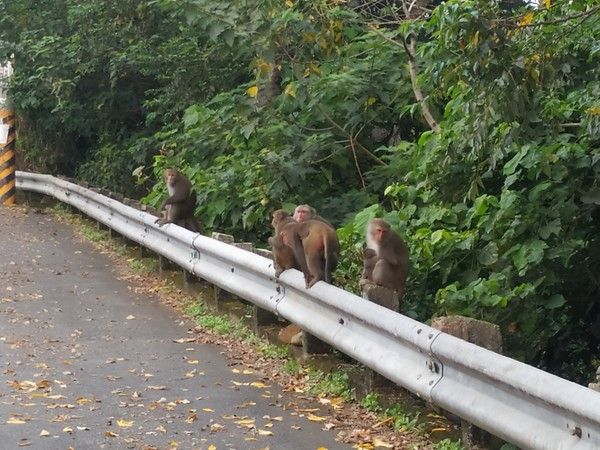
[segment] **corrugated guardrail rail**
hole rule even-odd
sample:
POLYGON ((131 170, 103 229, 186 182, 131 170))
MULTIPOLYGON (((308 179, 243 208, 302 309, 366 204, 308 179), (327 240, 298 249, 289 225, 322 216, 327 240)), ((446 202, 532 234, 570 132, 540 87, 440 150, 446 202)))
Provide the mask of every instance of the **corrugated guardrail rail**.
POLYGON ((128 206, 78 185, 47 175, 17 172, 17 188, 51 196, 78 209, 90 217, 110 227, 120 234, 171 260, 186 270, 264 309, 282 316, 415 394, 522 448, 556 450, 600 449, 600 393, 474 345, 384 308, 322 281, 307 290, 300 272, 293 270, 286 271, 279 280, 275 279, 271 260, 173 225, 159 227, 154 224, 156 217, 128 206))

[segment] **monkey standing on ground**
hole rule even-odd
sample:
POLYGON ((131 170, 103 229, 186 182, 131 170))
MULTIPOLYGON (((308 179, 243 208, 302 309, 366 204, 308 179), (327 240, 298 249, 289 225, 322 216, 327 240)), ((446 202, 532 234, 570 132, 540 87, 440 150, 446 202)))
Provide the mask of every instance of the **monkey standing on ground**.
POLYGON ((390 224, 381 219, 372 219, 367 226, 366 235, 367 249, 365 249, 363 263, 364 264, 363 273, 359 284, 362 285, 370 281, 378 285, 397 291, 400 298, 405 290, 405 284, 409 266, 409 252, 405 243, 399 235, 391 229, 390 224))
MULTIPOLYGON (((296 264, 300 267, 304 275, 307 289, 311 287, 318 281, 322 280, 331 283, 331 274, 337 265, 339 250, 339 242, 334 228, 321 220, 310 219, 300 223, 296 222, 288 213, 280 209, 274 212, 272 224, 276 232, 275 241, 279 235, 282 242, 292 250, 296 264)), ((283 267, 284 270, 291 267, 283 267)))
POLYGON ((169 196, 161 205, 160 210, 164 209, 166 213, 164 218, 155 220, 161 226, 168 223, 174 223, 195 232, 200 232, 201 228, 194 216, 194 211, 197 199, 196 194, 192 188, 192 183, 182 174, 178 170, 171 168, 164 171, 164 178, 169 196))

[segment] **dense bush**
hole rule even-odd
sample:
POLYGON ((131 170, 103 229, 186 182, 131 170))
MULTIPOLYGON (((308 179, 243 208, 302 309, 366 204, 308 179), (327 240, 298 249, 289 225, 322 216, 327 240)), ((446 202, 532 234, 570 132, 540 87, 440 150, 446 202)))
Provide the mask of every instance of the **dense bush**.
POLYGON ((165 167, 176 164, 195 182, 201 203, 198 212, 206 226, 262 242, 269 233, 268 218, 271 210, 307 201, 338 226, 344 254, 335 282, 355 290, 364 225, 374 215, 385 217, 405 236, 411 250, 412 267, 403 312, 425 321, 434 315, 457 313, 492 321, 502 325, 509 354, 581 382, 593 372, 600 336, 598 299, 600 191, 597 185, 600 154, 600 7, 592 0, 545 0, 534 10, 515 1, 453 0, 431 9, 431 2, 419 1, 410 12, 402 8, 414 2, 239 0, 71 1, 0 0, 0 52, 16 57, 11 97, 19 116, 20 147, 28 166, 37 170, 75 174, 94 183, 131 194, 146 195, 146 202, 157 204, 164 193, 160 183, 148 192, 165 167))

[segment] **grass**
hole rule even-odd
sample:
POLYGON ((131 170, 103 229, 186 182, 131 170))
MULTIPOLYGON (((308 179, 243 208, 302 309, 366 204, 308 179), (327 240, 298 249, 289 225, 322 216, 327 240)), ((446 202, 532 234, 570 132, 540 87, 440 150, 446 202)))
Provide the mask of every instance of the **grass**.
POLYGON ((380 412, 382 408, 380 404, 380 395, 375 393, 369 393, 358 403, 367 410, 373 412, 380 412))
POLYGON ((151 258, 134 259, 129 259, 129 264, 131 269, 135 272, 147 275, 154 272, 158 270, 158 260, 151 258))
POLYGON ((294 359, 288 359, 283 365, 282 370, 287 373, 295 376, 299 375, 302 371, 302 367, 298 360, 294 359))
POLYGON ((221 335, 231 334, 235 327, 231 319, 223 316, 211 314, 208 309, 203 303, 193 302, 186 307, 185 311, 189 316, 193 318, 196 323, 202 327, 215 332, 221 335))
POLYGON ((309 393, 319 396, 326 396, 326 395, 343 397, 346 401, 350 401, 352 398, 353 390, 350 384, 350 378, 348 372, 344 370, 340 370, 328 372, 324 372, 310 368, 308 371, 308 377, 309 393))
POLYGON ((463 450, 465 449, 460 440, 455 441, 450 439, 442 439, 444 440, 438 442, 434 445, 434 449, 437 450, 463 450))

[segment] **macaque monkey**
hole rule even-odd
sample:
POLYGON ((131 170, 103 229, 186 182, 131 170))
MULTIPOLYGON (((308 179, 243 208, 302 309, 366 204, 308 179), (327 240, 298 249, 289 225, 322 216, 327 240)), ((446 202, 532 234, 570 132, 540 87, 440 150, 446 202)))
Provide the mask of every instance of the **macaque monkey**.
POLYGON ((316 209, 307 204, 301 204, 296 207, 294 211, 293 217, 297 222, 301 223, 305 221, 310 219, 319 220, 327 224, 333 228, 333 226, 326 220, 322 217, 318 215, 316 209))
POLYGON ((361 286, 364 282, 373 280, 373 269, 374 269, 378 259, 377 252, 371 248, 365 248, 363 251, 363 270, 361 276, 361 286))
POLYGON ((275 273, 275 277, 278 279, 282 272, 288 269, 293 268, 300 270, 300 266, 297 262, 291 246, 286 243, 291 242, 290 231, 283 226, 290 224, 296 224, 296 221, 284 211, 278 209, 273 215, 272 225, 275 230, 275 235, 267 240, 271 246, 273 254, 275 273), (281 211, 281 215, 277 212, 281 211))
POLYGON ((404 292, 406 279, 409 267, 409 254, 408 249, 405 243, 399 235, 391 229, 390 225, 385 220, 379 219, 372 219, 367 226, 366 235, 367 248, 364 253, 363 260, 364 267, 360 282, 360 286, 370 281, 378 285, 397 291, 400 298, 404 292))
POLYGON ((292 249, 295 261, 304 275, 306 287, 311 288, 317 281, 322 280, 331 283, 331 274, 337 265, 339 250, 339 242, 334 228, 321 220, 310 219, 300 223, 296 222, 288 213, 280 209, 274 212, 272 224, 276 232, 275 240, 278 236, 285 245, 292 249))
POLYGON ((194 211, 197 199, 196 194, 192 188, 192 184, 182 173, 175 169, 170 168, 165 170, 164 177, 169 196, 161 205, 160 210, 165 210, 165 217, 155 220, 161 226, 168 223, 173 223, 186 228, 194 232, 200 232, 201 228, 194 216, 194 211))

